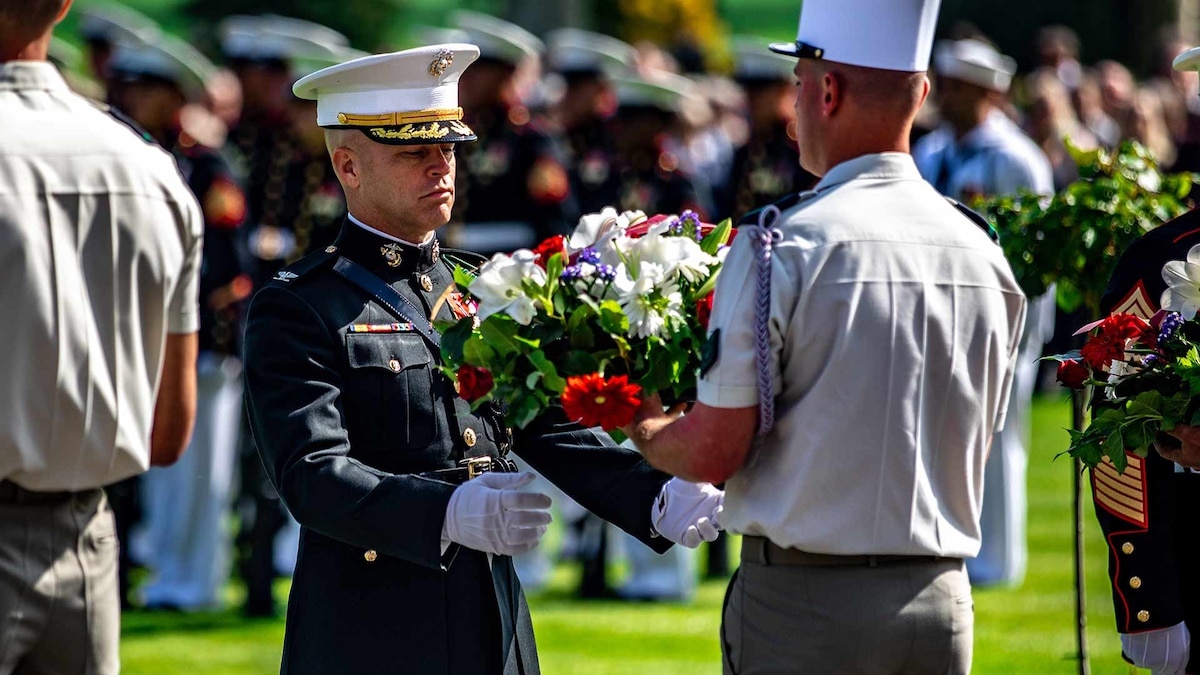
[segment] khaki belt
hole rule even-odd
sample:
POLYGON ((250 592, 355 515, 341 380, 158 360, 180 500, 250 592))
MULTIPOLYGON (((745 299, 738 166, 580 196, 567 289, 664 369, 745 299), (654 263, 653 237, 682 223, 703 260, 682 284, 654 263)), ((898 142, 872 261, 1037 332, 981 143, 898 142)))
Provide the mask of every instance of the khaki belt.
POLYGON ((747 535, 743 537, 741 557, 742 561, 771 566, 844 567, 876 567, 886 565, 909 564, 925 564, 951 562, 961 562, 960 558, 932 556, 897 555, 837 555, 805 552, 798 549, 781 547, 763 537, 747 535))
POLYGON ((19 505, 53 505, 60 504, 70 501, 73 497, 83 494, 90 494, 99 490, 99 488, 77 492, 67 491, 35 491, 29 490, 9 480, 0 480, 0 503, 19 505))

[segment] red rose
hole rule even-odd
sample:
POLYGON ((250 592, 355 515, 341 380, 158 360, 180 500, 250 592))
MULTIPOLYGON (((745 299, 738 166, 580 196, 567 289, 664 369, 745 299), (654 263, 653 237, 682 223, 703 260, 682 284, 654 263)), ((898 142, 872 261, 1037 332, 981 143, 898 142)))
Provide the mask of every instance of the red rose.
POLYGON ((472 402, 482 397, 490 392, 494 385, 493 377, 489 370, 466 365, 462 365, 457 371, 456 376, 458 384, 457 390, 460 396, 465 400, 472 402))
POLYGON ((587 427, 599 426, 608 431, 625 426, 632 422, 640 401, 641 388, 635 384, 629 384, 626 376, 622 375, 607 380, 597 373, 587 375, 569 377, 562 395, 562 406, 568 418, 587 427))
POLYGON ((714 292, 697 301, 697 315, 698 321, 703 329, 707 331, 709 324, 713 307, 714 292))
POLYGON ((1082 389, 1086 380, 1090 377, 1090 372, 1087 366, 1075 360, 1071 359, 1060 362, 1057 373, 1057 381, 1065 387, 1076 389, 1082 389))
POLYGON ((1112 361, 1124 358, 1127 340, 1137 338, 1144 346, 1153 348, 1156 342, 1156 338, 1150 325, 1145 321, 1132 315, 1123 313, 1111 315, 1099 323, 1094 334, 1082 348, 1081 353, 1088 365, 1097 370, 1106 370, 1112 361))
POLYGON ((545 269, 550 258, 557 253, 563 255, 564 265, 566 261, 566 241, 564 235, 555 235, 541 242, 533 251, 536 256, 536 262, 541 268, 545 269))

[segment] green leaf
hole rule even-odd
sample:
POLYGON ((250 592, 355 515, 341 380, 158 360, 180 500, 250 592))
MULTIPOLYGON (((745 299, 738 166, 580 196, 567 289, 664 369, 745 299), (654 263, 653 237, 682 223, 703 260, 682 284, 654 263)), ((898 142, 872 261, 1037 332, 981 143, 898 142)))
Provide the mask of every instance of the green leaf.
POLYGON ((496 358, 496 353, 479 334, 474 334, 471 339, 467 340, 463 347, 462 356, 463 360, 467 363, 479 367, 491 367, 496 358))
POLYGON ((515 339, 519 326, 515 321, 505 315, 496 314, 481 323, 479 330, 485 342, 501 356, 518 353, 520 349, 515 339))
POLYGON ((600 363, 595 356, 587 352, 579 351, 569 351, 563 370, 569 375, 581 375, 593 373, 600 371, 600 363))
POLYGON ((460 290, 466 291, 471 283, 475 280, 476 277, 460 265, 456 265, 453 273, 455 282, 460 288, 460 290))
POLYGON ((544 377, 544 383, 547 388, 557 393, 562 393, 566 386, 565 380, 560 377, 554 364, 549 361, 544 353, 539 350, 530 353, 526 355, 528 359, 537 370, 540 375, 544 377))
POLYGON ((464 346, 473 334, 473 318, 464 318, 442 333, 441 346, 442 358, 448 363, 456 366, 461 363, 464 357, 464 346))
POLYGON ((727 218, 720 223, 707 235, 702 240, 700 244, 701 249, 706 253, 710 255, 716 255, 720 246, 726 243, 732 231, 732 223, 731 219, 727 218))
POLYGON ((628 318, 624 313, 619 303, 614 300, 606 300, 599 304, 599 320, 602 329, 611 334, 625 336, 629 329, 629 323, 628 318))
POLYGON ((545 407, 534 394, 526 394, 516 398, 509 406, 507 417, 510 422, 515 426, 519 428, 525 428, 539 415, 544 411, 545 407))

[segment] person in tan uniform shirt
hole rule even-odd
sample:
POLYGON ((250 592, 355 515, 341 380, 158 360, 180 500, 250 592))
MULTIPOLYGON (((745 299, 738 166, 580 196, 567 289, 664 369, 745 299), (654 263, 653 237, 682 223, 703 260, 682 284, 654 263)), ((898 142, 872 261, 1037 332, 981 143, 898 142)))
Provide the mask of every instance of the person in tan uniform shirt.
POLYGON ((6 326, 0 380, 0 672, 118 673, 119 608, 114 523, 102 487, 156 465, 173 464, 186 446, 194 419, 198 315, 197 298, 203 219, 172 158, 113 114, 72 93, 57 70, 45 58, 54 25, 65 15, 71 0, 35 0, 0 5, 0 270, 0 305, 22 308, 20 318, 6 326))

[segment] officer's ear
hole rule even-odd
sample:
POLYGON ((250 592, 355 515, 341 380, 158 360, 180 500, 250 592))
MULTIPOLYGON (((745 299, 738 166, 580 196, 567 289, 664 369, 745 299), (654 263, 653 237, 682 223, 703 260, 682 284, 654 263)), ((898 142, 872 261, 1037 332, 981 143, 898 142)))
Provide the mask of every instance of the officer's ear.
POLYGON ((821 110, 825 117, 832 117, 840 107, 841 100, 844 90, 842 74, 832 69, 826 69, 822 77, 821 110))
POLYGON ((340 145, 331 151, 331 162, 337 176, 344 189, 358 189, 362 183, 362 166, 358 152, 346 145, 340 145))

